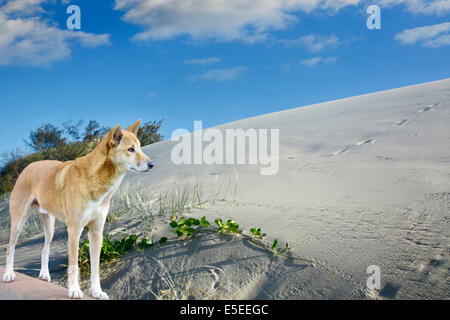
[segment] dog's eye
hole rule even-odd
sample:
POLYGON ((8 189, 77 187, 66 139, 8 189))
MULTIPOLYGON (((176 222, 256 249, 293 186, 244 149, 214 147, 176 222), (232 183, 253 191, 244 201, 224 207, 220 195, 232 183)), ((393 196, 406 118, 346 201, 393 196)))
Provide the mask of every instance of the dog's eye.
POLYGON ((135 149, 132 147, 131 147, 127 150, 130 152, 135 152, 135 149))

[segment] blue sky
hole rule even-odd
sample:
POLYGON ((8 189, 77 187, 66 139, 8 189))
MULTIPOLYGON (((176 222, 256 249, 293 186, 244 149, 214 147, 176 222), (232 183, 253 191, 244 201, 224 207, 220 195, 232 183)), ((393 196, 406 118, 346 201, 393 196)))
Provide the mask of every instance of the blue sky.
POLYGON ((193 1, 117 0, 78 0, 0 0, 0 136, 0 153, 19 147, 23 148, 30 131, 45 123, 61 124, 70 119, 96 120, 104 125, 113 126, 118 123, 127 126, 140 117, 143 121, 164 119, 162 132, 168 139, 174 129, 181 128, 193 130, 193 120, 202 120, 205 127, 289 108, 450 77, 450 1, 394 0, 365 1, 353 0, 326 1, 322 0, 197 0, 193 1), (71 31, 66 28, 66 9, 72 3, 81 8, 81 31, 71 31), (377 3, 381 9, 381 30, 368 30, 366 7, 377 3))

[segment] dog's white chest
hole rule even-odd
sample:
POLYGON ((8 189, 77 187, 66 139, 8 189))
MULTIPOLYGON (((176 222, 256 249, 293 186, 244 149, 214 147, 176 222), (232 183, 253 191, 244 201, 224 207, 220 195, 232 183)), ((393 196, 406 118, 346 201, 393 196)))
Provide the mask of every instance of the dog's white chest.
POLYGON ((87 223, 91 221, 100 219, 104 219, 108 213, 109 203, 104 201, 104 199, 101 199, 101 201, 89 201, 87 207, 83 216, 83 220, 87 223))
POLYGON ((110 199, 105 201, 118 186, 119 186, 123 179, 122 175, 116 182, 109 190, 96 201, 89 201, 87 206, 83 215, 83 220, 87 223, 91 221, 100 219, 104 221, 108 212, 110 199))

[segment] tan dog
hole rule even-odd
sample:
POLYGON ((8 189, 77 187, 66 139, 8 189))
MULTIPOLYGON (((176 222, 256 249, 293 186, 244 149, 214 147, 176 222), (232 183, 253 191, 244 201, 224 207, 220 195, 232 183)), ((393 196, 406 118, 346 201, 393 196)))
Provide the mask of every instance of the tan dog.
POLYGON ((54 232, 55 217, 66 223, 68 232, 68 249, 69 253, 68 280, 68 297, 78 299, 83 297, 78 280, 78 258, 79 240, 84 227, 87 226, 89 230, 91 269, 91 294, 94 298, 108 299, 108 295, 101 290, 99 274, 99 260, 103 237, 103 228, 110 205, 110 201, 128 170, 147 172, 153 167, 153 162, 141 150, 139 141, 136 136, 140 124, 140 119, 124 131, 119 125, 107 133, 97 147, 89 154, 72 161, 63 162, 57 161, 38 161, 27 166, 20 175, 11 194, 10 201, 10 207, 11 225, 9 246, 7 252, 5 273, 2 280, 8 282, 16 280, 13 268, 15 246, 22 228, 31 209, 38 212, 44 226, 45 242, 42 252, 42 263, 39 278, 46 281, 50 281, 48 266, 49 248, 54 232))

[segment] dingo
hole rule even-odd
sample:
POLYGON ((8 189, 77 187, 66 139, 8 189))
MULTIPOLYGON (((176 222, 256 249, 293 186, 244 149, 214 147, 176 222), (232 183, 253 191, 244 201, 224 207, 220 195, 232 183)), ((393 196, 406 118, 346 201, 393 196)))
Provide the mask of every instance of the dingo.
POLYGON ((80 289, 78 278, 78 253, 80 236, 85 226, 89 229, 91 270, 91 295, 98 299, 108 299, 108 295, 101 289, 99 273, 99 260, 103 237, 103 228, 110 204, 111 199, 118 188, 126 173, 129 169, 141 172, 148 172, 154 165, 150 158, 141 151, 140 143, 136 136, 140 124, 139 120, 124 131, 119 124, 107 133, 96 148, 89 154, 72 161, 63 162, 47 160, 33 163, 26 167, 20 175, 11 194, 10 201, 10 210, 11 222, 10 239, 6 259, 6 266, 3 281, 8 282, 16 280, 13 268, 15 246, 22 228, 31 209, 35 210, 39 215, 43 224, 45 236, 45 242, 41 258, 41 268, 39 278, 51 282, 48 268, 49 248, 54 232, 55 217, 67 224, 68 236, 68 297, 78 299, 83 298, 83 293, 80 289))

